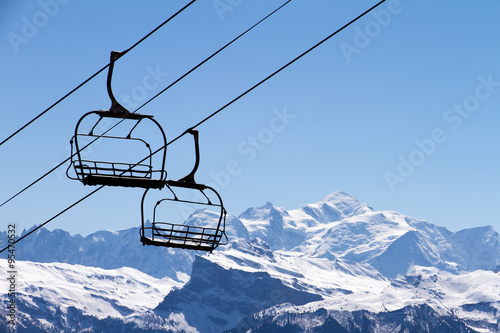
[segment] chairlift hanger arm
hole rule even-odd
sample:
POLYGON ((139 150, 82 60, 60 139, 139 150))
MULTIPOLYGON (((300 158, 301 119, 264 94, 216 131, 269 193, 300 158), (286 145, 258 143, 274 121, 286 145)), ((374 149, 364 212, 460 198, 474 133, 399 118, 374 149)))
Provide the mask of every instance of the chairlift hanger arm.
POLYGON ((112 91, 112 85, 111 85, 115 61, 125 54, 126 52, 112 51, 110 57, 110 63, 108 71, 107 82, 107 90, 109 97, 111 101, 111 106, 109 110, 100 110, 96 112, 102 117, 127 118, 127 119, 138 120, 145 118, 152 118, 152 115, 145 115, 134 112, 130 112, 117 101, 112 91))
POLYGON ((189 128, 185 133, 189 133, 189 134, 193 135, 195 147, 195 164, 192 170, 189 174, 182 178, 178 180, 179 182, 196 183, 194 177, 195 174, 199 166, 200 157, 199 146, 199 132, 193 128, 189 128))
POLYGON ((107 79, 107 91, 112 103, 109 111, 116 113, 125 114, 129 114, 130 112, 118 102, 117 101, 114 96, 112 90, 111 84, 113 71, 114 67, 114 62, 118 59, 124 54, 118 51, 112 51, 110 57, 110 62, 107 79))

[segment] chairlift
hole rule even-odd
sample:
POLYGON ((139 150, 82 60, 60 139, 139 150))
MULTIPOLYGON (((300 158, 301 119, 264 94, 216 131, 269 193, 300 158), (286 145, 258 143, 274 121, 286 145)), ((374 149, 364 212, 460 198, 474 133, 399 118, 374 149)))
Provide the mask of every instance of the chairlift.
MULTIPOLYGON (((67 172, 69 178, 80 181, 85 185, 101 185, 127 187, 138 187, 146 189, 141 202, 142 223, 140 234, 142 244, 195 250, 212 251, 220 245, 228 244, 225 229, 226 212, 219 194, 212 187, 196 183, 194 177, 199 165, 199 146, 198 131, 190 129, 184 133, 193 135, 195 146, 195 165, 188 175, 178 180, 167 180, 165 168, 167 140, 161 125, 152 116, 130 112, 116 101, 111 88, 111 82, 114 63, 122 54, 118 52, 112 52, 107 81, 108 94, 111 100, 110 110, 101 110, 88 112, 81 117, 76 126, 74 136, 71 141, 71 162, 67 172), (188 204, 192 207, 214 209, 208 222, 199 223, 190 218, 186 222, 166 221, 160 211, 168 202, 176 206, 188 204), (84 158, 83 150, 97 139, 101 142, 106 141, 125 143, 134 149, 121 149, 105 150, 102 159, 84 158), (127 121, 132 128, 121 135, 108 135, 109 130, 103 131, 98 127, 104 119, 113 119, 119 123, 127 121), (154 190, 162 190, 165 187, 169 191, 154 203, 152 224, 147 224, 145 215, 146 197, 154 190), (151 135, 151 129, 136 136, 138 128, 147 122, 155 129, 157 136, 156 144, 159 148, 153 147, 146 139, 141 137, 144 134, 151 135), (139 145, 142 149, 144 158, 124 161, 124 155, 130 155, 130 150, 135 151, 139 145), (68 174, 72 166, 77 177, 68 174), (90 121, 90 131, 83 128, 90 121), (220 243, 225 237, 226 243, 220 243), (89 144, 83 145, 87 139, 89 144)), ((96 151, 102 147, 95 147, 96 151)))
POLYGON ((107 91, 112 103, 109 110, 90 111, 82 116, 76 126, 74 136, 71 141, 71 163, 67 173, 69 178, 81 181, 85 185, 102 185, 126 187, 154 188, 163 189, 166 178, 165 164, 167 143, 165 134, 159 123, 150 115, 132 113, 115 100, 111 87, 111 81, 115 61, 121 56, 120 52, 112 51, 107 80, 107 91), (92 142, 96 140, 112 142, 126 149, 115 149, 112 154, 105 155, 103 160, 84 158, 82 152, 85 147, 81 142, 86 141, 92 142), (110 119, 130 125, 131 129, 124 134, 118 135, 112 135, 101 133, 97 129, 103 119, 110 119), (153 126, 159 138, 157 142, 158 149, 152 152, 153 146, 144 139, 133 135, 142 124, 150 123, 146 126, 153 126), (142 160, 129 158, 125 160, 124 155, 129 154, 131 150, 138 153, 134 156, 141 156, 142 160), (89 122, 92 126, 90 131, 83 129, 83 124, 89 122), (76 177, 68 175, 71 165, 76 173, 76 177), (153 154, 159 154, 157 158, 153 159, 153 154), (115 158, 117 154, 122 156, 115 158), (76 153, 72 154, 74 149, 76 153))
POLYGON ((142 224, 140 231, 141 242, 145 245, 151 245, 194 250, 199 250, 211 252, 219 246, 227 244, 227 237, 225 233, 225 226, 226 212, 219 194, 211 187, 195 182, 194 176, 199 164, 199 154, 198 131, 191 129, 186 132, 192 134, 195 142, 196 161, 193 170, 186 176, 178 180, 168 180, 164 182, 167 191, 154 203, 152 223, 148 224, 145 214, 147 198, 150 193, 148 188, 144 193, 141 206, 142 224), (214 209, 211 225, 207 225, 207 221, 203 220, 203 225, 193 219, 189 219, 185 222, 175 223, 167 220, 160 214, 160 207, 170 203, 178 207, 182 204, 187 204, 194 208, 201 208, 214 209), (225 243, 220 242, 225 238, 225 243))

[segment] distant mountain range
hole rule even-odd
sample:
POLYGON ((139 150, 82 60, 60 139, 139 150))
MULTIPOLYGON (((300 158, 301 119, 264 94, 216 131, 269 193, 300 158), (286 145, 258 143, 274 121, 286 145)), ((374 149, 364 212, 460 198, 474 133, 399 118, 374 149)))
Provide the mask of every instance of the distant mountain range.
MULTIPOLYGON (((334 192, 319 202, 289 211, 268 202, 261 207, 249 208, 238 217, 228 216, 226 229, 231 242, 210 254, 140 245, 138 228, 115 231, 100 231, 86 237, 71 235, 65 231, 41 229, 18 245, 16 255, 18 259, 17 309, 18 331, 56 332, 69 330, 91 332, 298 332, 500 332, 500 235, 491 227, 481 227, 452 232, 427 221, 410 218, 393 211, 376 211, 347 193, 334 192)), ((189 218, 213 223, 214 215, 208 211, 197 211, 189 218)), ((7 329, 6 308, 1 308, 0 329, 7 329)), ((7 263, 1 260, 0 275, 7 276, 7 263)), ((6 298, 7 280, 1 279, 0 288, 6 298)), ((7 235, 0 233, 0 245, 6 246, 7 235)))

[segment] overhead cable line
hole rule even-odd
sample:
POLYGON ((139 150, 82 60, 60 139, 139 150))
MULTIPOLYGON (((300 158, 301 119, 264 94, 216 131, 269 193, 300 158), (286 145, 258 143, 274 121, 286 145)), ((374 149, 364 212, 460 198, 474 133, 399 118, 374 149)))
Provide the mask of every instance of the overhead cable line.
POLYGON ((1 250, 0 249, 0 253, 1 253, 25 238, 41 228, 53 220, 72 208, 86 199, 100 190, 104 187, 104 184, 93 191, 89 193, 66 208, 43 223, 36 227, 31 230, 24 235, 16 239, 16 241, 7 246, 1 250))
MULTIPOLYGON (((68 97, 103 71, 111 65, 109 63, 103 67, 65 95, 53 104, 22 126, 17 130, 1 142, 0 141, 0 146, 8 141, 42 116, 57 105, 68 97)), ((150 32, 129 48, 123 52, 122 52, 121 56, 122 56, 134 48, 166 24, 196 1, 197 0, 192 0, 186 5, 171 16, 150 32)))
MULTIPOLYGON (((190 74, 208 61, 229 46, 246 34, 275 13, 293 0, 288 0, 283 4, 272 12, 256 23, 219 49, 173 82, 157 94, 151 98, 139 107, 131 113, 135 113, 167 90, 190 74)), ((33 182, 18 192, 2 203, 0 205, 2 207, 16 197, 34 185, 50 174, 70 160, 77 154, 75 153, 57 165, 33 182)), ((122 119, 107 130, 101 135, 104 135, 113 129, 126 119, 122 119)), ((81 149, 81 151, 93 144, 93 143, 100 138, 95 138, 81 149)))
MULTIPOLYGON (((271 74, 238 96, 217 110, 202 120, 189 129, 193 129, 199 126, 244 96, 280 72, 291 65, 304 56, 328 40, 358 20, 377 7, 387 0, 382 0, 349 22, 308 49, 271 74)), ((169 144, 177 140, 188 132, 186 131, 171 141, 170 140, 169 144)))
MULTIPOLYGON (((167 144, 167 146, 177 140, 184 135, 190 130, 195 128, 202 124, 229 106, 280 72, 331 38, 349 26, 386 1, 387 0, 381 0, 381 1, 353 19, 349 22, 308 49, 298 56, 247 90, 196 124, 178 136, 167 144)), ((104 187, 105 186, 101 186, 80 199, 50 219, 30 231, 29 234, 31 234, 35 231, 41 228, 57 217, 61 215, 70 209, 86 199, 104 187)), ((131 168, 154 155, 164 148, 163 146, 134 165, 129 168, 131 168)), ((13 243, 0 250, 0 254, 9 248, 9 247, 14 245, 21 240, 25 238, 28 234, 18 239, 13 243)))
POLYGON ((207 58, 175 81, 161 91, 146 102, 135 111, 137 111, 143 107, 163 93, 167 90, 172 86, 184 78, 199 67, 215 56, 223 50, 241 37, 264 21, 268 18, 274 14, 290 2, 293 0, 288 0, 279 7, 266 16, 235 38, 224 46, 207 58))

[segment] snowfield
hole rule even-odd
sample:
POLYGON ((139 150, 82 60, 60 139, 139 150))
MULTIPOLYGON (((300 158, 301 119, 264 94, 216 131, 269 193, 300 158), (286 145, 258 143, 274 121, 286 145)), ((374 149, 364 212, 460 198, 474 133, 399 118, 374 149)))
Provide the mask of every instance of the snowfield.
MULTIPOLYGON (((133 313, 146 311, 155 308, 172 289, 182 287, 183 283, 175 281, 169 278, 157 279, 135 269, 125 267, 120 269, 108 270, 92 267, 59 263, 39 263, 19 260, 16 264, 16 297, 26 304, 38 308, 38 301, 34 298, 41 298, 57 305, 62 312, 66 314, 69 307, 75 307, 82 310, 83 314, 95 316, 99 318, 114 317, 125 317, 133 313)), ((7 260, 0 258, 0 276, 7 276, 7 260)), ((8 290, 8 282, 5 278, 0 283, 1 290, 8 290)))

